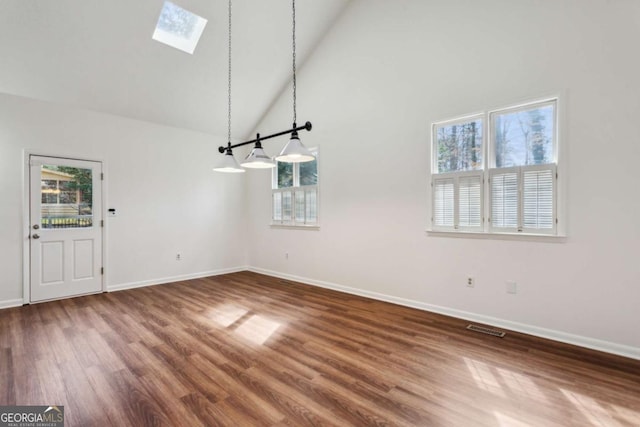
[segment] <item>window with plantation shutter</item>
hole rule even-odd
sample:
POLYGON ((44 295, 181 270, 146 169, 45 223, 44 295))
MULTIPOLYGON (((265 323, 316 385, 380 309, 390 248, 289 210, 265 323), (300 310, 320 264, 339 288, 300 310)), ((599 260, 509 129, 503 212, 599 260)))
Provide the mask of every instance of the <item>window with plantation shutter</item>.
POLYGON ((558 235, 558 184, 557 161, 558 155, 557 98, 551 98, 437 123, 432 125, 431 209, 432 231, 558 235))
POLYGON ((521 232, 539 234, 549 234, 555 232, 556 214, 555 207, 556 169, 555 165, 539 165, 499 169, 491 169, 489 183, 491 196, 490 211, 490 230, 504 232, 521 232))
POLYGON ((433 228, 443 230, 459 230, 482 231, 482 204, 483 172, 461 172, 436 175, 433 179, 433 228))
POLYGON ((437 230, 448 231, 482 231, 483 223, 483 192, 484 126, 484 119, 479 116, 471 116, 434 124, 432 129, 433 151, 432 184, 432 227, 437 230))
POLYGON ((458 226, 461 228, 473 229, 482 227, 482 192, 483 178, 482 174, 473 174, 475 175, 462 176, 458 178, 458 226))
POLYGON ((542 230, 553 231, 555 228, 555 221, 556 215, 555 210, 556 176, 555 165, 548 166, 523 168, 522 176, 523 184, 523 231, 536 230, 542 230))
POLYGON ((292 191, 285 191, 281 193, 282 195, 282 221, 290 221, 292 218, 292 191))
POLYGON ((433 222, 435 227, 450 228, 454 228, 454 205, 455 201, 454 192, 454 178, 449 178, 447 179, 434 179, 433 188, 434 199, 433 200, 433 222))
POLYGON ((491 196, 490 211, 490 219, 491 227, 495 229, 502 229, 502 231, 517 231, 518 225, 518 173, 517 169, 511 168, 507 170, 495 169, 491 170, 490 174, 489 183, 491 196))
POLYGON ((317 187, 313 188, 307 189, 305 191, 305 218, 307 222, 313 224, 317 223, 317 218, 318 214, 317 207, 317 187))
POLYGON ((282 193, 280 192, 274 192, 272 195, 272 204, 273 208, 272 217, 274 221, 281 221, 282 219, 282 193))
POLYGON ((273 170, 272 203, 272 225, 285 226, 318 226, 318 183, 317 150, 311 150, 316 159, 310 162, 298 163, 288 163, 278 162, 273 170))

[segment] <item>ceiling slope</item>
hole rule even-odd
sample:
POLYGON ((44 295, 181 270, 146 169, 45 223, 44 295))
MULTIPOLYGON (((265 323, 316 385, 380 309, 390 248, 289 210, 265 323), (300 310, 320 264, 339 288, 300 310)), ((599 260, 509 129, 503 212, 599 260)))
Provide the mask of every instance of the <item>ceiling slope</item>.
MULTIPOLYGON (((0 0, 0 92, 32 98, 219 135, 227 135, 227 0, 173 0, 176 4, 207 19, 208 23, 194 54, 190 55, 157 42, 151 39, 163 1, 97 0, 0 0)), ((232 133, 236 138, 245 138, 291 78, 291 2, 287 0, 237 0, 233 2, 232 133)), ((350 0, 298 0, 296 4, 298 65, 302 63, 345 8, 350 0)))

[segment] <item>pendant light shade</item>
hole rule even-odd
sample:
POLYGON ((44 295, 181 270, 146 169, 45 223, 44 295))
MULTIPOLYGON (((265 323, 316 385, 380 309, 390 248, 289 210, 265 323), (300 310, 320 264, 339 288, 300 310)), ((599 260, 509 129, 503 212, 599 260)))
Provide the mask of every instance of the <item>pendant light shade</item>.
POLYGON ((256 142, 254 147, 249 154, 244 160, 241 164, 244 167, 249 168, 260 169, 273 168, 275 167, 275 163, 265 152, 262 147, 260 140, 260 134, 257 134, 256 142))
MULTIPOLYGON (((291 138, 281 152, 276 158, 276 161, 290 163, 297 163, 313 161, 315 158, 311 151, 306 148, 299 139, 297 131, 291 133, 291 138)), ((296 126, 294 123, 294 129, 296 126)))
POLYGON ((213 170, 218 172, 237 173, 244 173, 245 171, 237 162, 234 157, 231 149, 226 149, 226 152, 219 164, 213 170))

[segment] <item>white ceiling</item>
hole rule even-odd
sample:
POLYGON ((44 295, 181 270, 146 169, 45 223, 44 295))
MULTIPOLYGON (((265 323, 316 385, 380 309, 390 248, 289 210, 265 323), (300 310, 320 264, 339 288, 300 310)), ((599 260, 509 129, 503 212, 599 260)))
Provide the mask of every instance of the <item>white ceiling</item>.
MULTIPOLYGON (((151 39, 163 2, 157 0, 0 0, 0 92, 28 97, 220 135, 227 135, 227 0, 172 0, 176 4, 209 20, 194 54, 190 55, 151 39)), ((291 0, 235 0, 233 4, 232 113, 232 139, 245 139, 291 79, 291 0)), ((302 68, 306 59, 347 5, 350 0, 296 0, 297 66, 302 68)), ((282 122, 289 124, 291 118, 287 116, 282 122)))

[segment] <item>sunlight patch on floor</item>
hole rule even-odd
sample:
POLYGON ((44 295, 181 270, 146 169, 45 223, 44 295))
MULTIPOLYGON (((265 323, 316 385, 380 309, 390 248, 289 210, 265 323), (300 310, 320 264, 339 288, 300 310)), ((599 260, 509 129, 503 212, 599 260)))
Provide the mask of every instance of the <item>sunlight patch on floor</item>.
POLYGON ((499 412, 493 412, 496 418, 500 427, 534 427, 533 425, 518 420, 499 412))
POLYGON ((611 405, 613 410, 619 417, 623 419, 631 425, 640 426, 640 412, 636 411, 616 405, 611 405))
POLYGON ((612 418, 611 416, 597 401, 590 397, 574 392, 563 389, 560 389, 565 396, 582 414, 593 426, 619 427, 623 426, 619 422, 612 418))
POLYGON ((543 402, 547 402, 547 398, 536 385, 532 380, 524 375, 515 372, 500 368, 496 368, 500 376, 509 389, 521 396, 525 396, 528 398, 543 402))
POLYGON ((259 315, 253 315, 236 328, 234 331, 244 338, 256 344, 261 345, 265 343, 281 326, 281 323, 275 321, 259 315))
POLYGON ((236 306, 230 305, 223 305, 214 309, 208 310, 205 315, 210 319, 224 327, 228 327, 240 319, 248 313, 248 310, 236 306))
POLYGON ((498 395, 502 397, 506 397, 501 385, 496 377, 491 371, 491 367, 485 363, 464 357, 464 360, 478 387, 485 390, 498 395))

